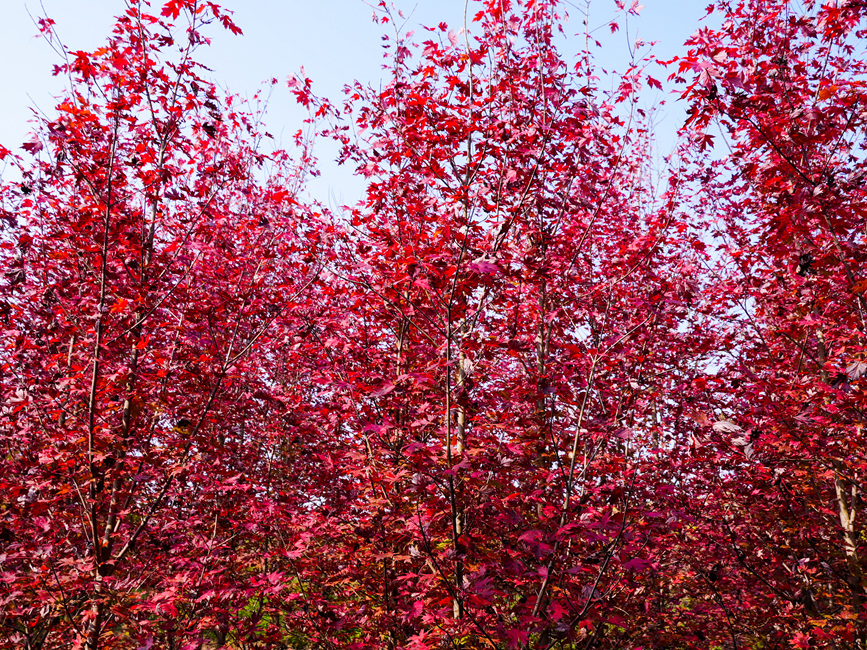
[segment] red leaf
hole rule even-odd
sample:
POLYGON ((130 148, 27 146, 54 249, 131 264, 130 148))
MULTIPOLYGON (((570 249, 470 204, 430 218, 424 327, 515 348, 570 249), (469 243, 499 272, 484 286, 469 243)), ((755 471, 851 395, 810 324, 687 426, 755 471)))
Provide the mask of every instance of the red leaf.
POLYGON ((177 19, 182 9, 184 9, 187 3, 187 0, 168 0, 161 10, 161 15, 175 19, 177 19))

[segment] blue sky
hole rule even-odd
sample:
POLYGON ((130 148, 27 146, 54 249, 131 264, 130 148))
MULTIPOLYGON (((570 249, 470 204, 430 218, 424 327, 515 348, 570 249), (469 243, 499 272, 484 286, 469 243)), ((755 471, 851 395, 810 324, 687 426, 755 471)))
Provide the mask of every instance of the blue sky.
MULTIPOLYGON (((318 94, 338 98, 343 85, 355 79, 375 83, 381 78, 382 55, 380 27, 371 22, 372 9, 362 0, 222 0, 221 5, 234 12, 235 21, 244 31, 243 37, 213 30, 213 46, 198 57, 213 70, 213 80, 239 94, 252 95, 264 80, 274 77, 282 80, 302 66, 318 94)), ((123 11, 123 0, 13 0, 0 0, 0 82, 4 95, 0 108, 0 143, 15 150, 26 138, 32 105, 50 113, 54 96, 63 88, 60 80, 50 77, 52 68, 58 58, 41 39, 33 37, 37 30, 27 12, 36 17, 44 12, 54 19, 63 42, 69 49, 96 49, 110 31, 113 16, 123 11)), ((641 0, 645 6, 638 18, 630 18, 630 33, 648 41, 658 41, 654 51, 664 59, 679 53, 682 42, 698 28, 706 2, 691 0, 641 0)), ((409 15, 407 30, 445 22, 460 28, 463 22, 464 0, 397 0, 396 4, 409 15)), ((275 136, 294 133, 302 116, 284 90, 275 93, 266 122, 275 136)), ((338 203, 353 200, 358 190, 347 175, 328 164, 329 151, 320 151, 325 174, 317 184, 338 203)), ((623 31, 606 39, 598 59, 603 66, 622 67, 626 45, 623 31)), ((615 0, 592 0, 590 26, 603 25, 616 13, 615 0)), ((665 147, 682 112, 673 104, 667 110, 659 138, 665 147)), ((574 24, 566 26, 567 34, 582 31, 577 11, 572 10, 574 24)), ((609 32, 603 28, 598 32, 601 37, 609 32)))

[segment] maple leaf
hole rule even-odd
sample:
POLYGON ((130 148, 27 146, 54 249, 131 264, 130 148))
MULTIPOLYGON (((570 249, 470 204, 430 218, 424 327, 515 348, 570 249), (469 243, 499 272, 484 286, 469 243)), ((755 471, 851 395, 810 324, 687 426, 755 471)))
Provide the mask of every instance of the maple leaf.
POLYGON ((163 6, 161 10, 161 15, 173 19, 177 19, 184 8, 186 8, 187 0, 168 0, 163 6))
POLYGON ((856 380, 867 374, 867 361, 859 361, 852 362, 846 369, 846 374, 850 380, 856 380))
POLYGON ((506 632, 507 640, 507 647, 512 650, 522 647, 526 644, 529 639, 530 634, 528 630, 510 629, 506 632))
POLYGON ((712 427, 714 431, 721 433, 728 433, 730 434, 739 432, 743 430, 742 427, 731 420, 720 420, 713 423, 712 427))
MULTIPOLYGON (((23 144, 21 148, 27 151, 32 154, 36 154, 43 149, 43 145, 41 141, 37 139, 35 139, 23 144)), ((8 153, 8 149, 4 151, 8 153)))

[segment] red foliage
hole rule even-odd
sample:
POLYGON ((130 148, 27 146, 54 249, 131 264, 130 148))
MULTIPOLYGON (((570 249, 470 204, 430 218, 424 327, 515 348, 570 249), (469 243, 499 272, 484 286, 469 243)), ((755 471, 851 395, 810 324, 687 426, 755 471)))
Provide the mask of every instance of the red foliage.
POLYGON ((694 129, 719 123, 731 154, 694 174, 704 184, 695 206, 707 222, 708 265, 713 281, 704 297, 717 334, 712 352, 724 356, 697 400, 722 419, 708 432, 691 468, 696 492, 709 495, 707 503, 690 507, 701 520, 690 552, 701 567, 718 562, 723 568, 713 588, 718 605, 726 611, 731 642, 801 647, 856 647, 865 640, 864 550, 860 519, 865 462, 864 411, 864 343, 865 194, 863 184, 866 67, 862 54, 867 5, 862 2, 829 3, 807 2, 799 11, 786 2, 722 4, 722 28, 697 32, 679 69, 701 71, 688 90, 694 129))
MULTIPOLYGON (((300 136, 296 155, 261 152, 259 119, 205 80, 193 56, 209 22, 239 33, 228 14, 213 3, 171 0, 153 12, 147 2, 132 2, 104 49, 71 53, 64 67, 73 89, 18 157, 0 147, 21 178, 0 184, 3 206, 0 383, 0 647, 51 648, 643 648, 857 648, 866 642, 863 524, 865 332, 864 60, 860 53, 867 3, 719 2, 720 28, 697 31, 674 76, 691 108, 682 146, 660 183, 652 166, 652 120, 636 102, 642 87, 661 88, 637 59, 605 91, 589 51, 568 62, 556 51, 563 7, 554 0, 483 2, 470 35, 433 27, 422 44, 398 35, 388 43, 392 66, 384 89, 352 85, 341 108, 315 97, 309 80, 292 78, 290 88, 341 146, 340 158, 368 182, 363 202, 334 216, 301 198, 314 159, 300 136), (723 156, 713 144, 718 125, 730 150, 723 156)), ((396 24, 383 2, 377 22, 396 24)))
POLYGON ((2 430, 3 457, 0 472, 4 639, 8 647, 172 646, 226 633, 243 634, 257 626, 246 610, 260 579, 271 571, 260 555, 268 516, 277 501, 303 503, 303 498, 277 498, 286 469, 284 429, 270 426, 304 396, 292 383, 267 374, 273 349, 305 327, 315 308, 313 284, 322 267, 321 244, 328 231, 297 198, 309 160, 292 163, 284 153, 263 156, 250 143, 259 139, 256 124, 233 97, 224 98, 198 74, 192 55, 201 26, 216 14, 192 11, 193 3, 175 3, 174 17, 187 11, 188 31, 179 43, 173 42, 174 24, 159 21, 142 2, 120 17, 108 46, 92 53, 77 52, 67 70, 76 91, 58 104, 56 117, 43 123, 31 147, 32 162, 18 162, 22 180, 2 186, 8 227, 4 236, 2 430))

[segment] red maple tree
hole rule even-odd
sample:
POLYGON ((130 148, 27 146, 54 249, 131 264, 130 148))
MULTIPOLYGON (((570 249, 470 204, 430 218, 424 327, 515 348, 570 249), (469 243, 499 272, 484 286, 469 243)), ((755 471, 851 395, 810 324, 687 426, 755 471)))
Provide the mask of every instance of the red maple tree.
MULTIPOLYGON (((2 404, 0 479, 3 583, 2 619, 6 647, 180 647, 209 631, 216 639, 257 627, 249 606, 254 582, 268 569, 258 561, 276 479, 287 474, 284 441, 271 421, 285 412, 294 389, 265 375, 275 343, 306 327, 324 230, 298 196, 311 161, 302 140, 299 163, 280 152, 264 156, 255 145, 265 134, 236 98, 223 96, 202 77, 193 56, 207 23, 218 21, 234 32, 238 29, 214 3, 173 1, 154 14, 147 2, 130 2, 106 46, 94 52, 68 52, 57 73, 68 75, 72 88, 26 146, 29 159, 5 157, 20 171, 20 180, 4 183, 2 404)), ((50 20, 40 23, 47 38, 54 39, 50 20)))
MULTIPOLYGON (((662 197, 654 193, 647 116, 634 104, 647 61, 636 61, 607 94, 597 86, 590 51, 571 64, 558 54, 555 42, 561 5, 487 2, 474 17, 481 33, 462 36, 441 24, 416 45, 397 30, 391 41, 391 78, 384 90, 352 86, 343 115, 331 131, 344 144, 343 155, 368 182, 367 199, 350 213, 333 272, 343 290, 327 338, 329 377, 344 438, 335 458, 356 481, 352 504, 326 509, 296 568, 322 618, 311 623, 311 642, 353 647, 552 647, 558 644, 622 643, 646 632, 627 621, 645 601, 645 579, 657 562, 668 518, 654 507, 657 489, 674 479, 666 455, 674 440, 665 426, 684 359, 679 353, 693 292, 694 256, 684 243, 677 177, 662 197)), ((401 18, 383 9, 379 20, 387 25, 401 18)))
POLYGON ((721 641, 733 646, 858 647, 865 642, 864 542, 860 515, 863 505, 865 336, 864 303, 865 193, 863 188, 865 77, 863 50, 867 5, 861 1, 836 3, 718 2, 719 28, 698 30, 679 66, 682 74, 693 71, 687 93, 691 103, 688 125, 700 148, 715 143, 727 154, 699 156, 693 178, 703 186, 696 198, 696 218, 707 225, 709 287, 703 297, 716 334, 711 351, 717 359, 704 387, 695 393, 696 418, 705 430, 689 472, 699 501, 687 506, 695 519, 696 530, 682 542, 694 561, 682 567, 707 595, 706 620, 721 641))

